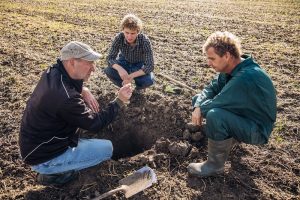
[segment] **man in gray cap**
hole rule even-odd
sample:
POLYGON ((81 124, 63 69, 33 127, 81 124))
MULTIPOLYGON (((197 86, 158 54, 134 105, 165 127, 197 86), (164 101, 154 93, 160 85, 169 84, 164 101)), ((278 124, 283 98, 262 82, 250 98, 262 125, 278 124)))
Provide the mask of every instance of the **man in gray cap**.
POLYGON ((101 162, 111 158, 113 149, 112 144, 109 140, 93 139, 79 139, 79 130, 83 129, 88 131, 97 132, 112 122, 115 118, 121 107, 128 101, 132 94, 132 90, 130 84, 123 86, 119 91, 116 99, 109 103, 105 109, 99 110, 99 104, 87 88, 83 87, 83 82, 88 80, 91 74, 95 69, 95 61, 100 58, 100 54, 91 49, 88 45, 76 41, 72 41, 62 48, 60 53, 60 57, 55 64, 50 67, 45 71, 28 101, 22 120, 19 138, 20 151, 22 158, 25 163, 30 165, 33 170, 39 173, 38 178, 38 182, 44 185, 58 185, 66 183, 76 177, 78 170, 93 166, 101 162))

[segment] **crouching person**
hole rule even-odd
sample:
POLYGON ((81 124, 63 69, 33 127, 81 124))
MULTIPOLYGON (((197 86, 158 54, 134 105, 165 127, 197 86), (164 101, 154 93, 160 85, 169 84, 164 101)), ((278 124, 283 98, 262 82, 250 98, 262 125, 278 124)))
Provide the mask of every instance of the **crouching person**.
POLYGON ((131 86, 129 84, 122 87, 119 91, 116 99, 109 103, 106 108, 100 110, 98 102, 87 88, 83 86, 83 82, 88 80, 91 74, 96 69, 95 61, 101 56, 84 43, 74 41, 69 43, 61 49, 60 56, 56 63, 47 69, 43 74, 27 103, 22 119, 19 137, 19 143, 22 160, 26 163, 30 165, 33 170, 39 173, 38 178, 39 183, 45 185, 60 185, 66 183, 75 178, 79 170, 93 166, 111 158, 113 149, 112 144, 109 140, 95 139, 79 139, 79 134, 82 129, 94 132, 97 132, 112 122, 116 117, 121 106, 128 101, 132 94, 131 86))
POLYGON ((201 177, 215 175, 224 171, 224 164, 235 141, 235 140, 249 144, 266 144, 273 128, 276 117, 276 96, 274 87, 271 80, 264 70, 249 56, 241 54, 240 44, 238 38, 229 32, 214 32, 207 40, 203 47, 203 51, 206 55, 209 64, 216 72, 220 72, 216 78, 199 94, 194 97, 192 102, 194 109, 192 116, 192 122, 198 125, 202 125, 202 119, 206 117, 206 132, 208 139, 208 157, 207 161, 200 163, 193 163, 189 164, 188 169, 189 174, 201 177))
POLYGON ((153 72, 154 66, 154 61, 152 47, 149 38, 145 34, 141 33, 142 27, 142 22, 139 18, 132 14, 130 14, 125 16, 121 22, 121 28, 122 32, 118 33, 112 43, 107 60, 109 66, 104 70, 109 79, 116 85, 120 87, 125 84, 135 81, 136 89, 140 91, 154 84, 154 76, 153 72))

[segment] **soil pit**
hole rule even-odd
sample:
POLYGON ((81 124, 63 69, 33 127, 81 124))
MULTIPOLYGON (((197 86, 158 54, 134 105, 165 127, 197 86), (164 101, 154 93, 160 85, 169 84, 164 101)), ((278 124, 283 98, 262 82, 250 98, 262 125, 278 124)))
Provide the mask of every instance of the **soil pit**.
MULTIPOLYGON (((186 114, 176 112, 176 109, 165 109, 168 108, 174 108, 178 105, 176 102, 168 99, 164 99, 159 95, 148 92, 147 94, 139 95, 133 95, 133 96, 129 105, 122 109, 116 120, 108 127, 100 133, 100 138, 111 140, 113 144, 114 150, 112 159, 116 160, 134 156, 152 148, 159 138, 182 138, 185 127, 185 120, 188 116, 188 110, 186 114)), ((107 94, 103 96, 108 98, 114 94, 107 94)), ((106 98, 100 101, 103 102, 108 102, 106 98)))
POLYGON ((114 149, 112 159, 117 160, 121 158, 124 158, 131 157, 137 154, 141 153, 150 148, 153 144, 153 142, 148 140, 144 140, 138 136, 141 134, 138 129, 134 130, 135 129, 130 129, 125 131, 117 137, 111 139, 114 149))

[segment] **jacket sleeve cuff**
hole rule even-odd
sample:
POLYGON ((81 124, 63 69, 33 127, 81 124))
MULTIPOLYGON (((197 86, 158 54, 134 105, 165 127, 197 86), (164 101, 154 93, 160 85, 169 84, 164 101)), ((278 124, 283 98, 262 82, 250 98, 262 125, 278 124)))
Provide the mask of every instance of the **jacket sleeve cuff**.
POLYGON ((148 74, 152 72, 153 71, 153 67, 147 67, 144 65, 141 69, 143 70, 145 74, 148 74))
POLYGON ((114 59, 108 61, 110 67, 111 67, 115 64, 117 64, 116 60, 112 60, 114 59))
POLYGON ((116 97, 113 102, 117 103, 117 105, 121 108, 125 106, 125 105, 122 100, 121 100, 117 97, 116 97))

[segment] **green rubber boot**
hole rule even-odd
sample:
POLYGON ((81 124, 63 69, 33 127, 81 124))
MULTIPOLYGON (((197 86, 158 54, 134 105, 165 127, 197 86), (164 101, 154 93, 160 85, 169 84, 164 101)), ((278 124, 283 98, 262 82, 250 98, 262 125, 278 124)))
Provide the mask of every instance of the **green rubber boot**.
POLYGON ((208 140, 208 157, 207 161, 200 163, 191 163, 189 164, 187 170, 188 168, 188 174, 200 177, 205 177, 214 175, 219 174, 224 172, 224 165, 229 155, 229 153, 234 143, 235 142, 233 138, 230 138, 223 141, 216 141, 209 139, 208 140))

